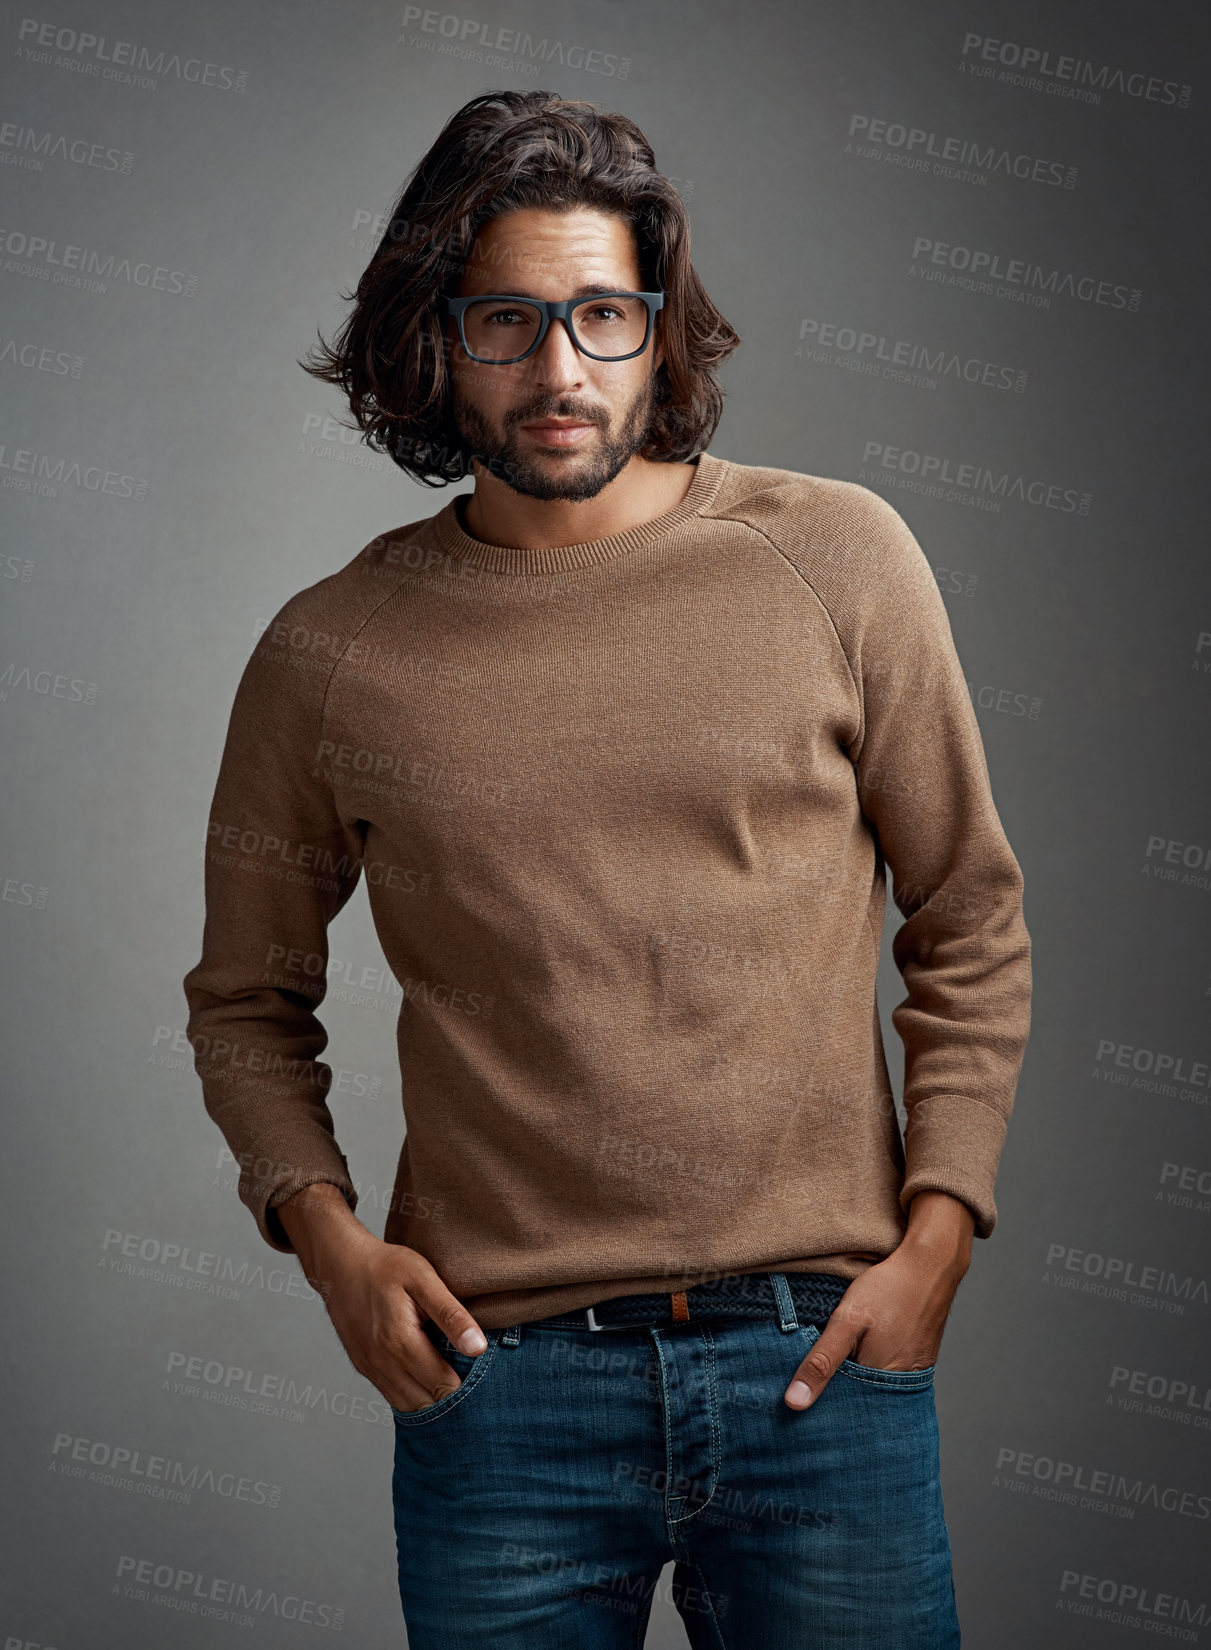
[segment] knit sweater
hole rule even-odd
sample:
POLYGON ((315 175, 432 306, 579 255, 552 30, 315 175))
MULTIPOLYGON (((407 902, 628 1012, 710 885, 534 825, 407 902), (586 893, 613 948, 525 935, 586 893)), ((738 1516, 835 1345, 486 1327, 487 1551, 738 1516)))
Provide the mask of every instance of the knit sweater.
POLYGON ((502 1328, 626 1293, 677 1290, 719 1276, 766 1270, 830 1272, 850 1280, 897 1248, 916 1192, 937 1188, 965 1202, 983 1239, 997 1222, 994 1182, 1029 1029, 1031 969, 1021 873, 996 813, 977 721, 938 588, 922 548, 895 509, 863 485, 700 454, 683 501, 654 520, 604 538, 541 550, 491 545, 466 534, 456 498, 434 515, 379 535, 343 567, 287 600, 257 643, 236 692, 207 830, 202 958, 184 979, 190 1039, 207 1109, 240 1165, 239 1193, 268 1245, 293 1252, 275 1208, 308 1183, 331 1181, 357 1209, 349 1162, 336 1141, 320 1008, 328 983, 327 926, 362 881, 400 1003, 397 1036, 405 1129, 384 1236, 421 1252, 484 1328, 502 1328), (905 1048, 902 1131, 887 1070, 875 988, 888 878, 901 915, 892 950, 907 992, 891 1017, 905 1048))

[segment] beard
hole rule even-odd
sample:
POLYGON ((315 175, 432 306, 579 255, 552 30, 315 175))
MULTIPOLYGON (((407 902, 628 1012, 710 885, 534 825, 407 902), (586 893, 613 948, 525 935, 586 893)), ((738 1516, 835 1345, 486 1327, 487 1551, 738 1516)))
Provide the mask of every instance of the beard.
POLYGON ((497 430, 472 403, 462 399, 454 387, 454 423, 471 454, 493 475, 519 494, 545 500, 583 501, 596 496, 646 443, 655 397, 655 378, 651 374, 634 396, 615 429, 604 425, 600 409, 577 406, 574 402, 553 403, 549 398, 506 414, 503 433, 497 430), (521 424, 544 418, 576 418, 594 424, 600 432, 587 451, 547 449, 541 459, 522 447, 521 424))

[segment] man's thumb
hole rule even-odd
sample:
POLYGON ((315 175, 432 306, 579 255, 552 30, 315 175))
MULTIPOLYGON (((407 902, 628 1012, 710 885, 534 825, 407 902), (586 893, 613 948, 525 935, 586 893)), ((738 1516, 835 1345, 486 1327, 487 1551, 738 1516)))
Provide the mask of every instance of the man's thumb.
POLYGON ((818 1338, 798 1366, 784 1396, 789 1407, 802 1410, 815 1401, 849 1350, 839 1329, 828 1327, 818 1338))

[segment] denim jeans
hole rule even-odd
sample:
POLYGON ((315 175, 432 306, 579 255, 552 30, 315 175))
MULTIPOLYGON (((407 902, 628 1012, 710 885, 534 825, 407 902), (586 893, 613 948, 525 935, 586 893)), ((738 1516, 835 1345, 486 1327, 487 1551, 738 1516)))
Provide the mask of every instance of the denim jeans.
POLYGON ((807 1411, 790 1410, 782 1395, 821 1327, 797 1322, 791 1318, 709 1318, 657 1327, 593 1330, 532 1325, 487 1332, 487 1349, 475 1359, 457 1351, 433 1324, 426 1332, 463 1380, 457 1391, 416 1412, 395 1411, 393 1496, 400 1592, 410 1650, 589 1650, 642 1645, 655 1590, 665 1564, 675 1564, 669 1592, 694 1650, 953 1650, 960 1642, 940 1481, 933 1370, 887 1371, 845 1360, 807 1411))

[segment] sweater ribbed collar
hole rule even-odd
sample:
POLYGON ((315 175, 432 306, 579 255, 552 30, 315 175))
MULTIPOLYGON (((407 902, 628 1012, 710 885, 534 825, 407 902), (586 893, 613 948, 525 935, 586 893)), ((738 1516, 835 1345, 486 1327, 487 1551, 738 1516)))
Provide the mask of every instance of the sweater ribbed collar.
POLYGON ((608 537, 561 546, 533 549, 489 544, 466 534, 457 517, 456 499, 452 499, 431 520, 443 551, 481 569, 514 574, 537 574, 558 572, 600 563, 627 552, 654 544, 680 528, 708 505, 716 495, 728 461, 703 451, 692 463, 694 474, 685 496, 674 508, 647 522, 608 537))

